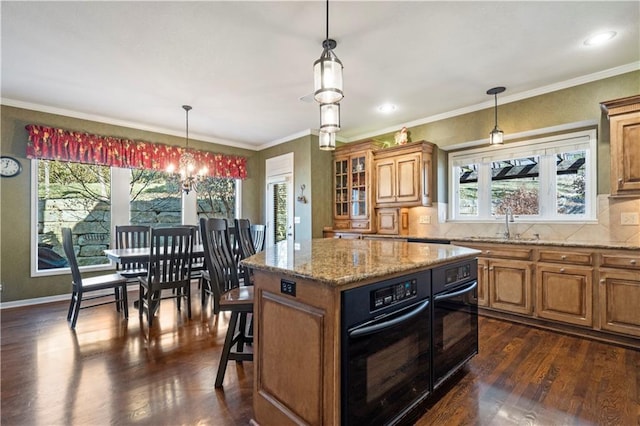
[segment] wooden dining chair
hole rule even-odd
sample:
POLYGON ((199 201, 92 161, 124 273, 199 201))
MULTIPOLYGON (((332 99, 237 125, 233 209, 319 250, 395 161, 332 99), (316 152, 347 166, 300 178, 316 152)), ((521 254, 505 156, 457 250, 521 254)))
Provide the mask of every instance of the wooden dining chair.
MULTIPOLYGON (((116 249, 136 248, 142 248, 149 247, 150 231, 150 226, 134 225, 117 225, 115 228, 115 245, 116 249)), ((124 262, 116 264, 116 269, 119 274, 127 279, 129 283, 138 283, 138 278, 147 275, 147 264, 143 262, 124 262)))
MULTIPOLYGON (((203 282, 203 278, 202 274, 206 269, 206 267, 204 259, 204 255, 200 256, 192 255, 191 275, 191 279, 198 279, 198 289, 202 288, 203 282)), ((193 228, 194 232, 194 247, 202 244, 201 232, 198 225, 187 225, 193 228)))
MULTIPOLYGON (((253 241, 251 231, 251 225, 249 219, 234 219, 235 227, 235 237, 238 245, 239 257, 238 261, 249 257, 255 254, 256 252, 253 241)), ((249 268, 241 267, 242 277, 245 285, 252 285, 251 272, 249 268)))
POLYGON ((252 237, 253 244, 256 253, 260 252, 264 250, 265 239, 266 227, 264 224, 251 224, 250 229, 252 237))
POLYGON ((116 273, 83 278, 80 272, 77 260, 73 246, 73 238, 71 228, 62 228, 63 246, 72 275, 72 293, 67 318, 70 323, 71 328, 75 329, 80 309, 90 308, 112 303, 116 303, 116 311, 124 313, 124 317, 128 319, 127 279, 116 273), (114 300, 106 301, 89 305, 81 306, 82 301, 108 298, 113 296, 105 294, 94 294, 91 296, 85 296, 86 293, 98 291, 107 289, 114 289, 114 300))
POLYGON ((162 299, 177 299, 177 309, 181 311, 181 302, 183 298, 187 308, 187 317, 191 318, 190 290, 191 286, 191 268, 194 234, 194 228, 190 226, 179 226, 167 228, 151 229, 149 265, 147 275, 139 278, 139 318, 146 312, 149 329, 153 324, 153 319, 162 299), (166 294, 165 290, 172 290, 171 294, 166 294))
POLYGON ((253 303, 254 295, 252 286, 241 286, 238 277, 236 264, 230 247, 228 226, 225 219, 211 219, 201 218, 200 223, 207 267, 205 275, 212 288, 212 292, 219 300, 214 299, 214 312, 227 311, 231 313, 222 353, 215 381, 215 388, 221 388, 229 359, 239 362, 253 360, 252 352, 245 351, 245 345, 252 341, 251 337, 246 334, 247 322, 247 315, 253 312, 253 303))

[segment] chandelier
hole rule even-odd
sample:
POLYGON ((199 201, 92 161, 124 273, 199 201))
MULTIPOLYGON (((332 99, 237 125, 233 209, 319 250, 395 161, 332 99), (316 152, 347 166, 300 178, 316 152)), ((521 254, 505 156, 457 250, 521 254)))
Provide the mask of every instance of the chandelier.
POLYGON ((335 149, 335 133, 340 130, 340 106, 339 102, 343 97, 342 64, 333 51, 337 44, 335 40, 329 38, 329 0, 326 0, 326 34, 325 39, 322 43, 323 51, 320 58, 314 62, 314 98, 320 105, 320 124, 319 141, 321 150, 331 150, 335 149))
POLYGON ((495 103, 494 112, 495 120, 495 124, 493 129, 489 135, 489 141, 490 145, 496 145, 503 144, 504 139, 504 135, 503 131, 498 128, 497 115, 497 94, 504 92, 507 89, 504 87, 495 87, 490 89, 486 93, 489 95, 494 95, 495 103))
MULTIPOLYGON (((188 142, 189 144, 189 122, 188 115, 192 107, 188 105, 183 105, 182 107, 186 113, 186 142, 185 149, 181 155, 178 165, 178 172, 180 179, 180 186, 182 191, 187 194, 191 191, 197 191, 197 183, 203 180, 208 171, 207 167, 203 167, 196 172, 197 168, 197 164, 193 153, 189 151, 188 142)), ((173 165, 170 165, 167 172, 174 173, 175 169, 173 165)))

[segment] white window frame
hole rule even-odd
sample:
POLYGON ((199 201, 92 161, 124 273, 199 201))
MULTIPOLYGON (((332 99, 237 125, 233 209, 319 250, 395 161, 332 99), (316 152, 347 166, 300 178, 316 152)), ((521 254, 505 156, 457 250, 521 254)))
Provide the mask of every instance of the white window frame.
MULTIPOLYGON (((31 226, 30 251, 30 271, 31 277, 37 277, 61 275, 67 275, 71 272, 69 267, 42 270, 38 270, 38 195, 38 173, 39 167, 37 159, 32 159, 31 176, 31 195, 30 220, 31 226)), ((115 224, 126 224, 130 223, 129 210, 129 193, 130 169, 126 168, 111 167, 111 229, 115 229, 115 224)), ((242 179, 236 179, 236 199, 235 204, 236 217, 242 217, 241 207, 242 203, 242 179)), ((115 265, 111 262, 99 265, 80 266, 81 272, 102 271, 113 270, 115 265)), ((189 210, 191 215, 196 215, 196 209, 197 197, 193 196, 186 197, 182 192, 183 208, 186 202, 194 205, 189 210)), ((186 218, 183 213, 183 224, 197 223, 197 218, 190 217, 186 218)), ((115 243, 113 231, 111 245, 115 243)))
POLYGON ((448 222, 493 222, 504 219, 504 216, 491 215, 491 175, 490 162, 512 158, 520 158, 535 155, 541 155, 539 175, 539 201, 540 215, 517 216, 521 222, 543 222, 548 223, 597 222, 597 137, 595 129, 591 129, 512 143, 498 147, 494 146, 470 149, 449 153, 448 158, 449 203, 448 222), (550 157, 553 152, 585 149, 586 184, 585 193, 585 213, 581 215, 557 215, 554 209, 548 207, 556 205, 555 164, 550 157), (471 163, 480 165, 478 171, 478 216, 459 215, 459 167, 471 163))

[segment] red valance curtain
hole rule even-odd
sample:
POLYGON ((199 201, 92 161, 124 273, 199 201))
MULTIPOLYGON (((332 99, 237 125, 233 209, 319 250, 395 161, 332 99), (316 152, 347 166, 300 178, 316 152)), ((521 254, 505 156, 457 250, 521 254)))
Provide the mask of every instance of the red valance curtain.
MULTIPOLYGON (((164 171, 172 164, 177 170, 179 159, 185 148, 155 143, 95 135, 56 128, 30 124, 26 126, 29 136, 29 142, 27 146, 27 158, 56 160, 128 168, 150 169, 164 171)), ((199 167, 206 166, 208 170, 208 175, 213 177, 242 179, 246 178, 246 158, 188 149, 194 156, 199 167)))

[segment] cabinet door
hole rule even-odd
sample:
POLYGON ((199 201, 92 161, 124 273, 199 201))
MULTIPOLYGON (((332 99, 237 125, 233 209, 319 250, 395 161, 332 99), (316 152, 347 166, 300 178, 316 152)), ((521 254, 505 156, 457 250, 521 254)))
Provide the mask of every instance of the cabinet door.
POLYGON ((607 269, 600 269, 599 295, 600 305, 600 326, 604 330, 640 337, 640 271, 607 269))
POLYGON ((394 159, 384 159, 376 161, 375 165, 376 173, 376 203, 391 203, 396 201, 395 182, 395 177, 396 173, 394 159))
POLYGON ((529 315, 532 314, 532 303, 531 262, 513 261, 489 260, 489 298, 491 307, 505 311, 529 315))
POLYGON ((589 267, 538 264, 536 271, 536 312, 539 317, 567 323, 591 327, 593 323, 593 269, 589 267))
POLYGON ((419 154, 413 154, 401 156, 396 159, 396 201, 404 203, 417 203, 421 201, 420 180, 421 155, 419 154))
POLYGON ((614 194, 626 193, 631 192, 640 194, 640 111, 629 113, 611 117, 610 129, 611 129, 611 169, 612 183, 611 192, 614 194))
POLYGON ((488 289, 488 281, 489 277, 488 273, 489 267, 489 260, 480 258, 478 260, 478 278, 477 297, 477 301, 479 306, 489 306, 488 289))
POLYGON ((335 219, 342 220, 348 219, 349 215, 349 181, 350 177, 349 168, 349 157, 339 157, 334 160, 334 204, 333 215, 335 219))
POLYGON ((351 169, 350 170, 351 174, 350 185, 350 205, 351 209, 350 214, 350 219, 367 219, 369 214, 368 209, 368 195, 369 185, 367 177, 368 177, 368 163, 366 154, 350 156, 351 169))
POLYGON ((378 225, 377 229, 379 234, 390 234, 397 235, 399 232, 398 213, 398 209, 379 209, 377 215, 378 225))

